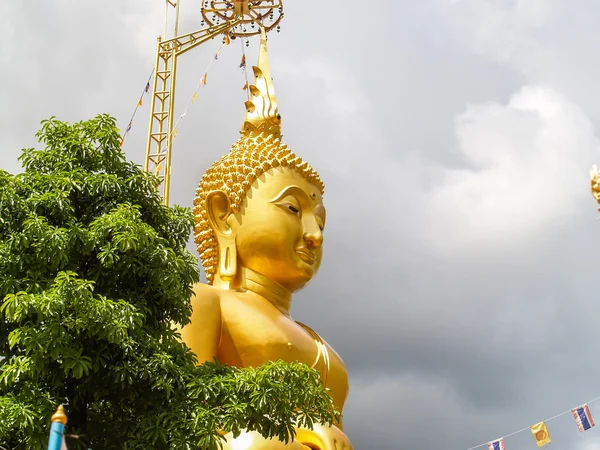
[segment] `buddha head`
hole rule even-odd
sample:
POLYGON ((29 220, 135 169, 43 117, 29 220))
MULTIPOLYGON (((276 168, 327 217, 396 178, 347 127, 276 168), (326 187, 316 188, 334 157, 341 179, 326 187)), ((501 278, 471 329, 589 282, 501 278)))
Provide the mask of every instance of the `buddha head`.
POLYGON ((255 78, 254 86, 250 86, 251 101, 246 102, 246 117, 240 138, 228 153, 210 167, 202 178, 196 193, 194 213, 196 218, 195 239, 208 282, 219 287, 232 289, 244 286, 244 274, 248 269, 265 277, 291 292, 301 289, 313 278, 320 266, 326 215, 322 200, 324 186, 318 174, 304 161, 281 142, 280 121, 268 61, 265 35, 263 30, 258 67, 253 67, 255 78))

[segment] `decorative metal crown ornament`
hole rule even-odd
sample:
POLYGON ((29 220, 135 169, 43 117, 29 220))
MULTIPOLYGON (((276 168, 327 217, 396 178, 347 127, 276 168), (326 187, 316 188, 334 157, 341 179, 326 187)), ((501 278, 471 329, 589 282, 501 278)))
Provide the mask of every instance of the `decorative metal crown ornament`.
POLYGON ((258 133, 269 135, 277 138, 281 138, 281 117, 278 111, 278 106, 275 94, 274 87, 269 64, 265 29, 261 28, 261 35, 258 65, 252 67, 254 74, 254 84, 249 87, 251 98, 245 102, 246 110, 246 116, 241 133, 247 136, 251 134, 258 133))

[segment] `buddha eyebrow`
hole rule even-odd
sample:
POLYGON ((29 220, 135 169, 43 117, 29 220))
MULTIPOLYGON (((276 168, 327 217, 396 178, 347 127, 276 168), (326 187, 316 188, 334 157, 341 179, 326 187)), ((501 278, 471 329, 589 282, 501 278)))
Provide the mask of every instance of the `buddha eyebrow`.
POLYGON ((301 194, 304 198, 308 198, 308 197, 304 190, 298 186, 294 185, 285 188, 270 202, 275 202, 279 201, 289 195, 293 195, 297 192, 301 194))

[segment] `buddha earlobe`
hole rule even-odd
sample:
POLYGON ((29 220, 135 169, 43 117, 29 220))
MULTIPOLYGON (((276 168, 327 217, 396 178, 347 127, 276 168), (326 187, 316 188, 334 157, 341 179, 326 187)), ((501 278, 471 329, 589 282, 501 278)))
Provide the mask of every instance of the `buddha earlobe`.
POLYGON ((237 272, 237 252, 234 235, 231 235, 223 238, 219 237, 219 272, 220 278, 224 281, 231 281, 234 279, 237 272))
POLYGON ((237 272, 237 250, 235 240, 235 235, 227 220, 232 213, 230 200, 226 194, 222 191, 213 191, 207 195, 205 207, 210 224, 216 236, 218 243, 218 252, 219 256, 218 273, 220 277, 223 281, 230 281, 234 279, 237 272))

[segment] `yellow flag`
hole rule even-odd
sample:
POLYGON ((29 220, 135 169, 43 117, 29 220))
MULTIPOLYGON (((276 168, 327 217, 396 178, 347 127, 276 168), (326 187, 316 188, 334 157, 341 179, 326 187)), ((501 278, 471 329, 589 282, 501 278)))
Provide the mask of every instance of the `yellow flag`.
POLYGON ((230 38, 228 34, 225 34, 225 43, 226 45, 230 45, 230 38))
POLYGON ((539 448, 541 448, 551 443, 551 439, 545 423, 546 422, 541 422, 531 426, 530 429, 535 440, 539 448))
POLYGON ((140 98, 138 102, 138 106, 142 106, 142 98, 140 98))
POLYGON ((243 86, 242 90, 244 90, 248 89, 249 85, 248 87, 248 82, 245 82, 247 83, 243 86))
POLYGON ((207 83, 207 73, 205 73, 202 80, 202 82, 205 86, 207 83))
POLYGON ((197 99, 198 97, 196 92, 195 91, 192 97, 192 100, 191 100, 193 104, 197 99))

